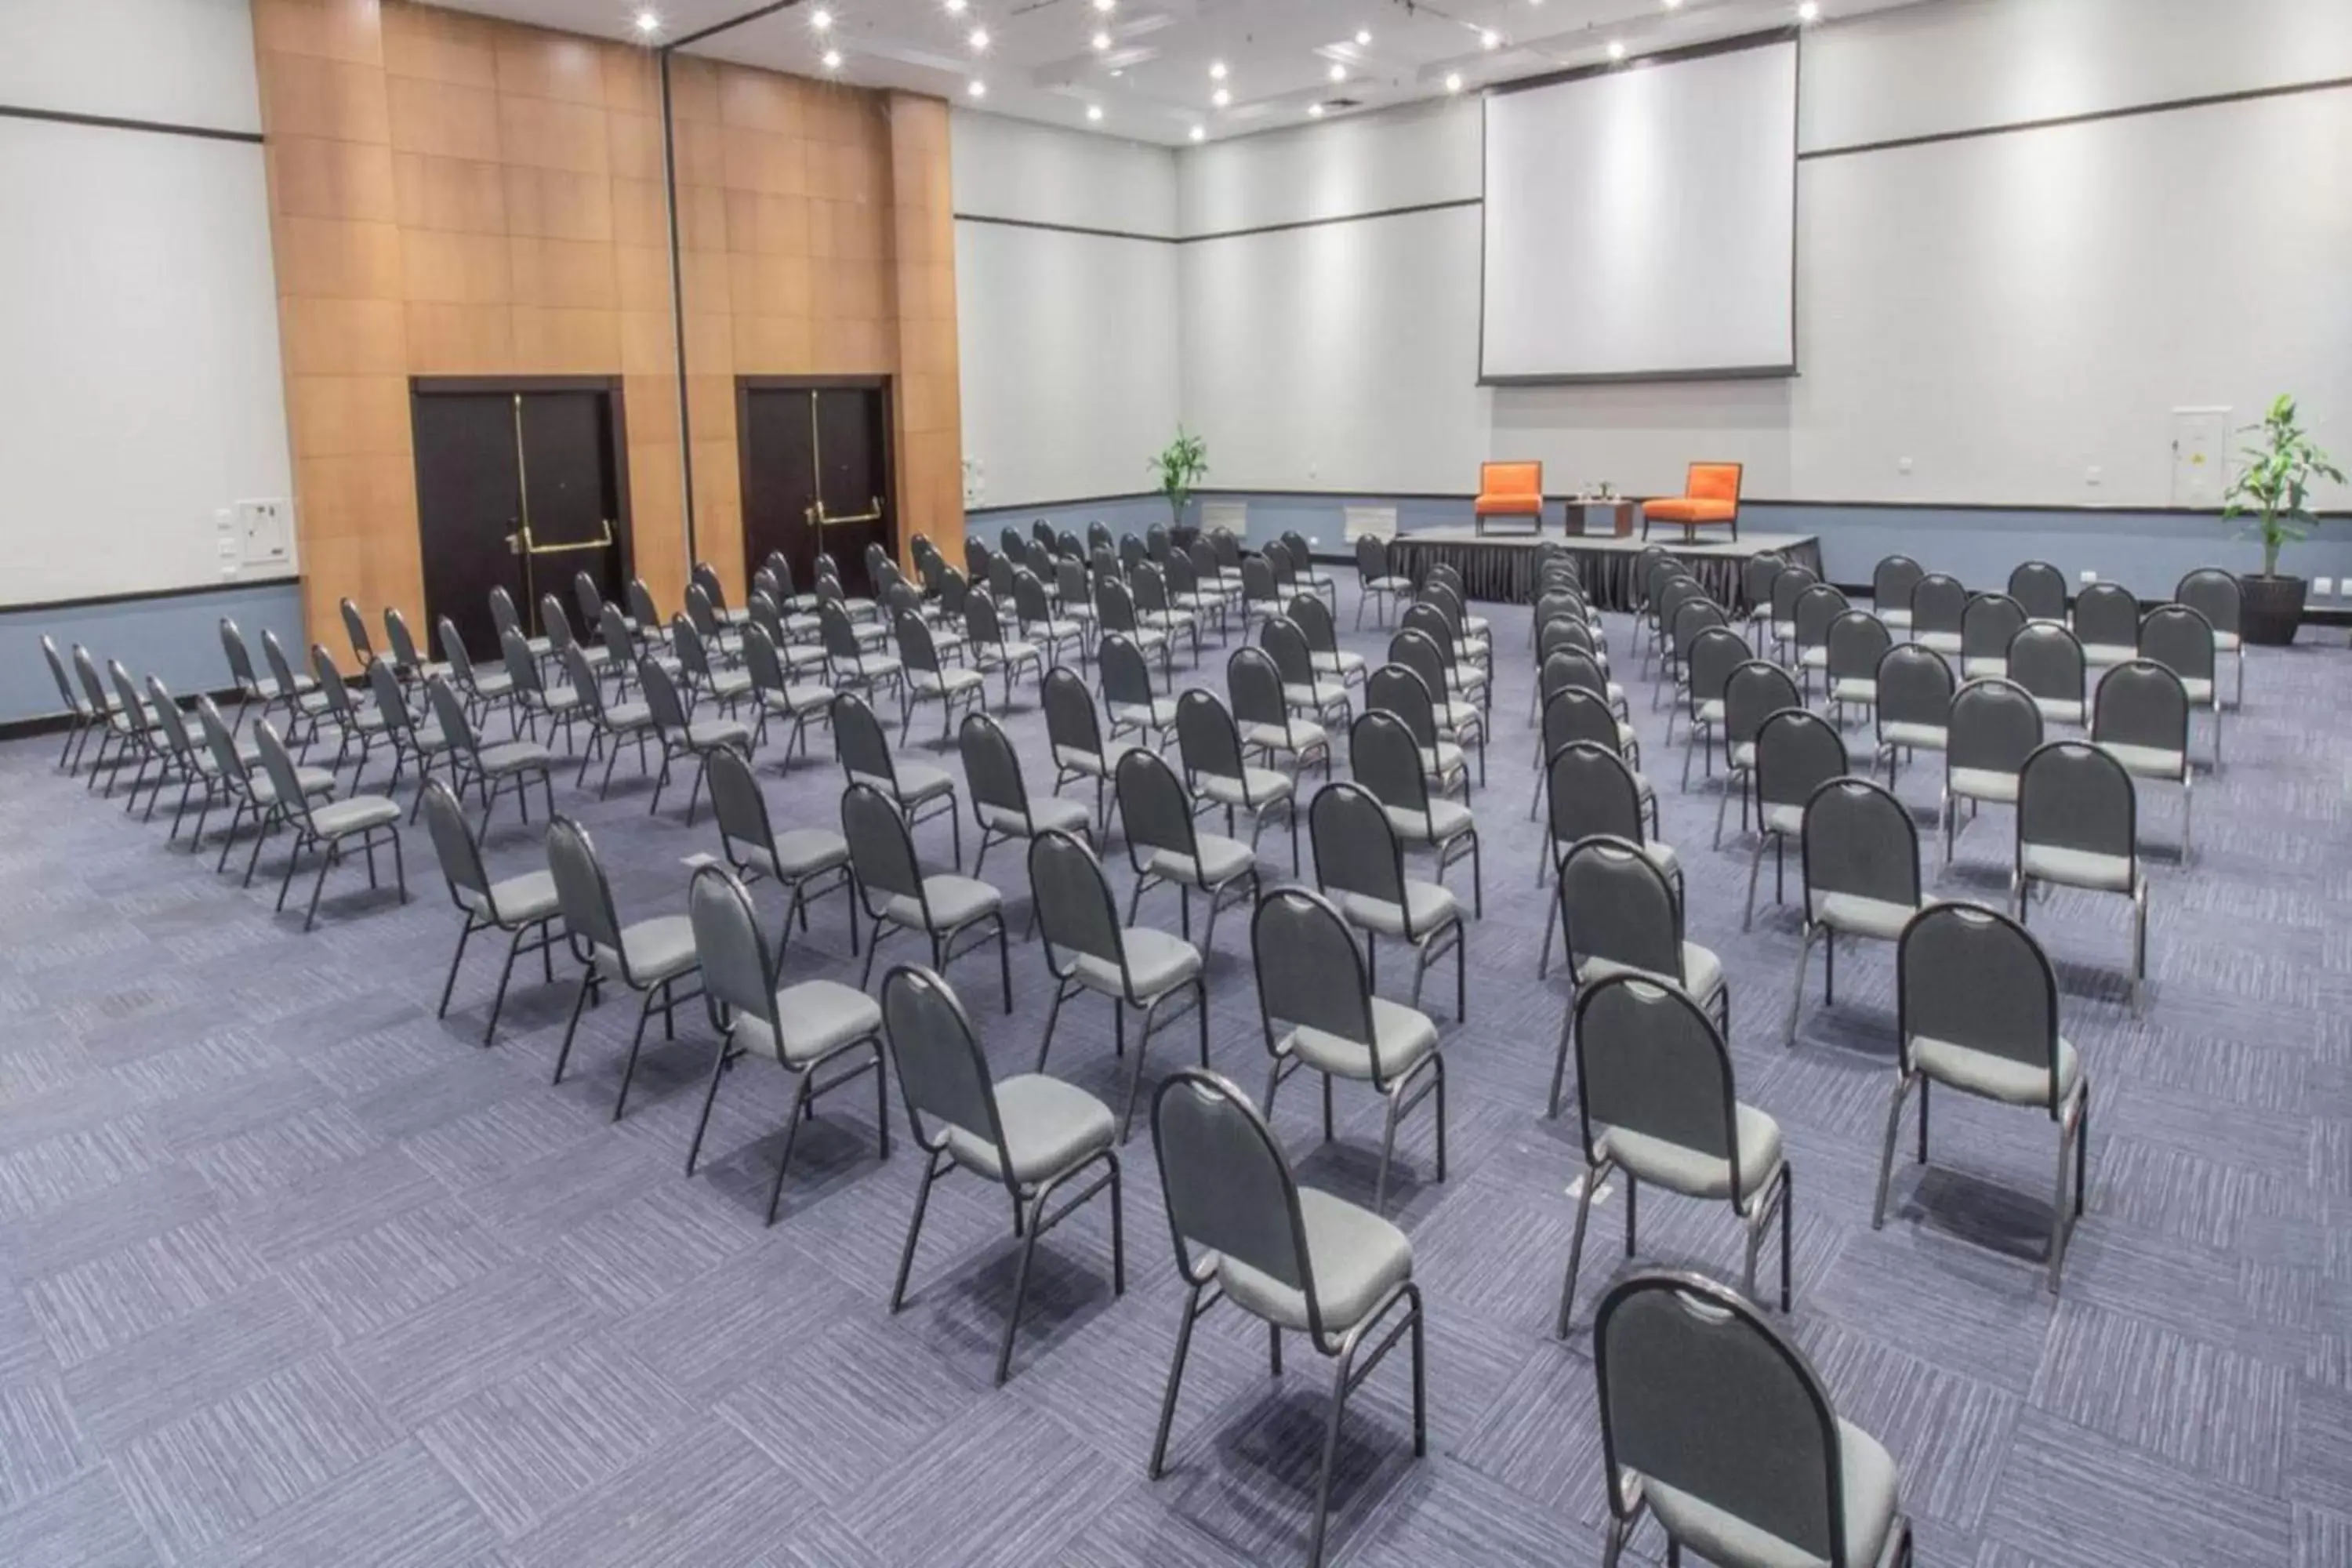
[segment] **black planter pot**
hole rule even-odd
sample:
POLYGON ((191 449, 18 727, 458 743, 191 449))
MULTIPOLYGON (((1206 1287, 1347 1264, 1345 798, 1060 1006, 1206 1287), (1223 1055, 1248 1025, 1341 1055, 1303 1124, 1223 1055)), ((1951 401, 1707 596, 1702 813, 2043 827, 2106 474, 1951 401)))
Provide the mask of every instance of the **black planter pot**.
POLYGON ((2307 585, 2302 577, 2252 575, 2242 578, 2241 631, 2245 644, 2277 647, 2293 643, 2304 616, 2307 585))

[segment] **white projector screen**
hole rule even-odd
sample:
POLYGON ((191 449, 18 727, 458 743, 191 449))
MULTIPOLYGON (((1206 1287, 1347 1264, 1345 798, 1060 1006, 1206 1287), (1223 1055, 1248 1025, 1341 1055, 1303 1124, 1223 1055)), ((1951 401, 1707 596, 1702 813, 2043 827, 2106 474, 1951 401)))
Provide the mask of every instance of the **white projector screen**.
POLYGON ((1486 100, 1481 379, 1491 384, 1794 374, 1794 326, 1797 45, 1791 37, 1687 58, 1626 66, 1538 86, 1497 90, 1486 100))

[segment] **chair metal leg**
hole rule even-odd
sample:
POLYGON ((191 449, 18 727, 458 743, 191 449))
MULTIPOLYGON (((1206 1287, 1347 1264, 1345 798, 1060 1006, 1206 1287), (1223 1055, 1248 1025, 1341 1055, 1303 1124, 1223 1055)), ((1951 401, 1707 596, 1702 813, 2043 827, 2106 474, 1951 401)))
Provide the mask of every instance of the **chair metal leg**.
POLYGON ((694 1175, 698 1157, 698 1152, 706 1132, 721 1078, 731 1063, 733 1052, 722 1038, 713 1067, 706 1094, 686 1161, 686 1175, 690 1178, 694 1175))
POLYGON ((912 1213, 889 1305, 890 1311, 895 1314, 903 1309, 908 1279, 931 1188, 945 1173, 941 1163, 945 1157, 940 1152, 928 1152, 927 1164, 912 1213))
POLYGON ((584 969, 554 1067, 551 1085, 560 1085, 569 1055, 573 1045, 581 1016, 595 987, 596 973, 593 963, 584 969))
POLYGON ((1194 1325, 1202 1309, 1201 1299, 1206 1285, 1195 1283, 1189 1291, 1182 1312, 1178 1339, 1164 1389, 1160 1419, 1147 1471, 1149 1478, 1156 1481, 1165 1471, 1165 1458, 1194 1325))
MULTIPOLYGON (((1794 982, 1784 1032, 1784 1046, 1793 1046, 1803 996, 1805 973, 1811 948, 1817 937, 1822 935, 1822 928, 1808 921, 1803 930, 1796 963, 1794 982)), ((1827 952, 1832 963, 1836 939, 1833 931, 1829 933, 1827 952)))
POLYGON ((1890 1104, 1885 1126, 1872 1225, 1874 1229, 1883 1228, 1885 1205, 1902 1111, 1912 1083, 1912 1074, 1899 1073, 1894 1095, 1890 1104))
POLYGON ((1752 930, 1753 910, 1760 872, 1761 862, 1767 847, 1773 842, 1775 836, 1768 831, 1761 833, 1752 852, 1742 927, 1743 932, 1752 930))
POLYGON ((786 1133, 772 1182, 764 1224, 772 1227, 775 1222, 785 1176, 790 1168, 791 1156, 801 1125, 813 1116, 815 1069, 814 1066, 798 1075, 799 1081, 788 1118, 786 1133))
POLYGON ((1026 1284, 1039 1236, 1045 1199, 1058 1184, 1059 1177, 1042 1187, 1029 1205, 1025 1234, 1015 1275, 1013 1299, 1008 1313, 995 1373, 995 1384, 1001 1388, 1009 1378, 1011 1358, 1025 1296, 1026 1284))

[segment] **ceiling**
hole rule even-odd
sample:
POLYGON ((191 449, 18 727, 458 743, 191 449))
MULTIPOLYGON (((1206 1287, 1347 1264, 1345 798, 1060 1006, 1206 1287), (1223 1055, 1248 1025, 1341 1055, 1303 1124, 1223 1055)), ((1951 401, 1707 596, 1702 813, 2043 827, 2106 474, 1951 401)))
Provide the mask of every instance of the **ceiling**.
MULTIPOLYGON (((1613 41, 1632 56, 1791 24, 1799 0, 1114 0, 1106 11, 1097 0, 798 0, 797 4, 688 47, 688 52, 809 76, 932 93, 993 112, 1169 145, 1247 133, 1369 109, 1445 94, 1454 77, 1464 89, 1606 61, 1613 41), (973 30, 985 29, 985 47, 973 47, 973 30)), ((757 8, 758 0, 437 0, 457 8, 556 28, 655 42, 677 39, 757 8), (640 32, 641 12, 659 18, 656 31, 640 32)), ((1820 0, 1824 21, 1919 0, 1820 0)))

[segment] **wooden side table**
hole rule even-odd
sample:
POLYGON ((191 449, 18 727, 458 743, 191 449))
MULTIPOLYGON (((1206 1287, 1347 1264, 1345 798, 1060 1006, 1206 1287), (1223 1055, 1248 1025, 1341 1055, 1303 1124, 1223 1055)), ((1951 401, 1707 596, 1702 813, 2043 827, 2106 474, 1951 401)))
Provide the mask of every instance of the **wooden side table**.
POLYGON ((1629 499, 1612 498, 1603 500, 1567 500, 1566 508, 1569 519, 1579 524, 1571 534, 1629 537, 1633 531, 1636 503, 1629 499), (1596 521, 1601 521, 1606 526, 1595 527, 1596 521))

